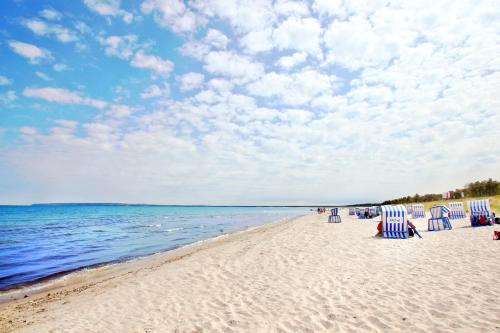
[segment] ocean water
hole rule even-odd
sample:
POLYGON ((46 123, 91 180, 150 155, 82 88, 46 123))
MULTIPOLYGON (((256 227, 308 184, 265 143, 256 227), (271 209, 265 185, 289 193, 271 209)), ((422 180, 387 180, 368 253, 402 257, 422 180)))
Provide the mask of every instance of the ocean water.
POLYGON ((309 208, 229 207, 198 207, 123 205, 35 205, 33 206, 0 206, 0 291, 87 267, 129 259, 171 249, 248 227, 304 214, 308 212, 309 208))

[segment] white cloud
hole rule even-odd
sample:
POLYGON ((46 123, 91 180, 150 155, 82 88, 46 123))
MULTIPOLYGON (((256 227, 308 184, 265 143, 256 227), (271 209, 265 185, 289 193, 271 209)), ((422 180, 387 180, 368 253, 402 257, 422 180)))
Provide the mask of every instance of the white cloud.
POLYGON ((250 58, 225 51, 213 51, 205 56, 204 61, 205 62, 204 69, 211 73, 219 74, 233 78, 241 83, 247 82, 255 79, 262 75, 264 71, 264 68, 262 64, 257 62, 253 62, 250 58))
POLYGON ((123 36, 109 36, 105 38, 101 37, 97 38, 100 44, 105 46, 105 50, 106 54, 118 57, 124 59, 129 59, 137 48, 138 47, 137 42, 138 39, 136 35, 125 35, 123 36))
POLYGON ((0 105, 8 106, 12 106, 12 103, 16 101, 18 98, 15 91, 11 90, 9 90, 5 92, 0 94, 0 105))
POLYGON ((277 0, 274 5, 275 12, 281 15, 287 17, 292 15, 299 16, 309 16, 309 11, 308 4, 304 2, 292 0, 277 0))
POLYGON ((264 29, 271 26, 276 20, 276 14, 270 1, 264 0, 247 1, 247 0, 224 1, 216 0, 196 0, 191 2, 191 5, 198 10, 200 14, 209 17, 217 17, 224 20, 228 20, 232 27, 239 33, 247 33, 251 31, 256 31, 264 29))
POLYGON ((56 10, 51 8, 46 8, 39 12, 39 15, 43 17, 48 20, 59 20, 62 18, 62 14, 56 10))
POLYGON ((8 42, 8 43, 12 50, 19 55, 23 57, 28 59, 31 64, 36 64, 43 60, 48 60, 52 59, 50 52, 42 48, 40 48, 32 44, 12 40, 8 42))
POLYGON ((106 107, 107 103, 102 100, 83 97, 77 93, 61 88, 46 87, 42 88, 27 88, 23 90, 23 95, 29 97, 42 99, 51 102, 62 104, 73 104, 90 106, 96 108, 101 109, 106 107))
POLYGON ((200 25, 204 24, 205 21, 202 16, 198 15, 189 9, 182 0, 145 0, 141 5, 141 11, 146 14, 153 14, 156 22, 161 26, 168 27, 175 32, 192 32, 200 25))
POLYGON ((253 54, 267 51, 271 50, 274 46, 272 39, 272 31, 269 27, 268 29, 257 31, 252 31, 243 36, 240 40, 240 44, 245 48, 246 52, 253 54))
POLYGON ((85 23, 81 21, 78 21, 74 23, 74 25, 75 29, 82 34, 90 34, 92 33, 92 29, 85 23))
POLYGON ((276 64, 277 65, 285 69, 289 69, 298 65, 306 61, 307 57, 307 53, 303 52, 297 52, 289 56, 284 56, 279 59, 276 64))
POLYGON ((84 2, 88 8, 97 13, 105 17, 109 16, 113 17, 118 16, 122 17, 123 21, 126 23, 131 23, 134 18, 133 14, 120 8, 121 0, 84 0, 84 2))
MULTIPOLYGON (((20 137, 29 142, 2 151, 10 163, 7 169, 30 180, 29 186, 20 189, 30 198, 48 200, 151 202, 166 203, 264 204, 301 202, 310 204, 375 201, 417 192, 441 192, 476 179, 500 176, 500 134, 491 127, 500 122, 500 73, 500 38, 499 11, 494 2, 448 1, 389 2, 380 0, 248 1, 190 0, 160 10, 164 2, 149 1, 152 15, 169 26, 190 33, 179 36, 182 54, 194 57, 200 64, 189 63, 189 70, 205 76, 194 94, 169 95, 164 79, 172 70, 160 57, 147 54, 147 48, 141 46, 145 62, 140 68, 149 69, 159 81, 153 82, 124 73, 113 86, 119 96, 105 106, 95 119, 76 125, 56 122, 53 128, 23 128, 20 137), (142 111, 126 104, 138 87, 148 87, 137 94, 143 98, 153 98, 142 111), (178 22, 188 10, 201 20, 184 25, 178 22), (201 31, 205 19, 208 26, 222 29, 201 31), (49 196, 52 188, 57 188, 57 195, 49 196), (317 55, 323 53, 324 62, 317 55)), ((60 103, 91 104, 82 93, 56 90, 43 94, 45 99, 60 103)), ((9 199, 11 190, 0 187, 0 197, 9 199)), ((162 40, 151 40, 156 49, 167 47, 162 40)), ((123 57, 135 61, 135 49, 123 57)), ((184 64, 179 63, 179 72, 186 72, 184 64)), ((9 99, 16 99, 13 89, 9 99)), ((133 30, 125 34, 140 34, 133 30)))
POLYGON ((135 108, 128 105, 120 104, 113 104, 108 112, 106 112, 107 115, 114 118, 124 118, 129 116, 134 112, 137 110, 135 108))
POLYGON ((181 46, 180 51, 183 55, 189 56, 194 58, 200 60, 213 49, 226 49, 227 45, 229 41, 228 37, 218 30, 212 29, 208 29, 208 30, 204 37, 201 41, 192 40, 188 42, 181 46))
POLYGON ((216 49, 226 49, 227 45, 228 45, 229 41, 228 37, 220 31, 215 29, 209 28, 211 29, 208 29, 203 41, 206 44, 216 49))
POLYGON ((170 93, 169 85, 165 85, 162 89, 159 85, 154 84, 149 86, 140 94, 141 99, 146 99, 160 97, 168 97, 170 93))
POLYGON ((320 23, 317 19, 309 17, 310 18, 302 18, 290 17, 280 24, 273 32, 273 39, 279 49, 292 49, 305 52, 319 59, 323 58, 322 50, 320 45, 321 41, 322 29, 320 23))
POLYGON ((78 126, 78 122, 69 120, 61 119, 57 119, 59 120, 55 120, 55 123, 62 127, 69 128, 69 129, 73 129, 77 127, 78 126))
POLYGON ((190 91, 200 87, 202 84, 204 80, 204 75, 199 73, 191 72, 177 77, 177 79, 180 85, 180 90, 183 91, 190 91))
POLYGON ((1 75, 0 76, 0 86, 9 85, 13 82, 12 81, 6 77, 1 75))
POLYGON ((50 81, 53 79, 51 78, 46 74, 42 72, 38 71, 36 71, 35 74, 37 76, 43 80, 46 81, 50 81))
POLYGON ((385 13, 375 26, 369 20, 362 16, 351 16, 348 21, 334 21, 328 28, 324 35, 325 44, 328 50, 327 61, 332 63, 336 63, 349 69, 356 70, 363 67, 378 66, 386 66, 393 59, 399 56, 402 49, 407 46, 412 44, 416 38, 417 34, 400 25, 403 18, 389 13, 385 13), (393 28, 389 30, 385 25, 393 19, 400 21, 395 23, 393 28), (398 29, 398 34, 393 33, 393 29, 398 29))
POLYGON ((252 95, 270 98, 278 97, 283 104, 290 105, 302 105, 308 103, 317 95, 327 93, 333 93, 333 84, 335 77, 326 75, 313 70, 306 70, 292 74, 281 74, 273 72, 267 73, 260 79, 248 85, 247 89, 252 95))
POLYGON ((156 75, 163 77, 168 77, 173 69, 174 65, 171 61, 167 59, 163 59, 157 56, 153 55, 149 55, 145 54, 142 50, 139 50, 134 56, 131 61, 131 65, 135 67, 143 69, 147 69, 151 71, 156 75))
POLYGON ((75 32, 67 28, 60 25, 46 23, 38 19, 26 19, 22 21, 23 25, 29 29, 37 35, 42 36, 51 36, 64 43, 73 42, 78 40, 78 37, 75 32))
POLYGON ((348 13, 343 5, 343 0, 314 0, 314 2, 312 5, 313 10, 318 13, 321 17, 324 16, 335 16, 340 18, 344 18, 348 13))
POLYGON ((53 69, 58 72, 60 72, 68 69, 67 65, 58 63, 53 65, 53 69))

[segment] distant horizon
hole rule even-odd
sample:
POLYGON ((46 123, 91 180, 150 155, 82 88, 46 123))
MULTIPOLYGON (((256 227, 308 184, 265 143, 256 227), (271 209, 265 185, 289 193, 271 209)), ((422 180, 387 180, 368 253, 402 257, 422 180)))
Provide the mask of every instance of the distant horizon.
POLYGON ((65 206, 147 206, 170 207, 291 207, 289 208, 298 207, 310 208, 325 207, 339 207, 373 205, 379 205, 382 203, 364 203, 325 205, 284 205, 249 205, 251 204, 243 205, 220 205, 198 204, 159 204, 137 203, 104 202, 48 202, 46 203, 16 204, 0 204, 0 206, 51 206, 58 205, 65 206))

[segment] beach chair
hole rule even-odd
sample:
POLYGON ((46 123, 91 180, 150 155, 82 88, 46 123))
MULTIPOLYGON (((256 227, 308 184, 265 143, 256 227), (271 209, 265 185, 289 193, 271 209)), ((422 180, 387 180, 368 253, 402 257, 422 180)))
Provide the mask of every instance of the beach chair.
POLYGON ((412 210, 412 206, 410 203, 409 205, 405 205, 405 207, 407 211, 407 213, 409 216, 412 215, 413 209, 412 210))
POLYGON ((426 216, 425 217, 424 205, 422 204, 413 204, 412 207, 412 217, 413 219, 420 218, 425 218, 426 216))
POLYGON ((438 206, 434 206, 430 208, 431 217, 428 221, 428 231, 437 231, 446 229, 451 230, 452 228, 448 215, 450 213, 450 209, 442 204, 438 206))
POLYGON ((490 204, 488 199, 483 199, 479 200, 472 200, 468 201, 468 204, 470 216, 471 226, 475 227, 478 226, 482 226, 494 224, 491 222, 493 217, 490 207, 490 204), (485 222, 483 225, 480 221, 483 216, 485 218, 485 222))
POLYGON ((449 202, 450 214, 450 219, 462 219, 466 218, 466 215, 464 207, 463 202, 449 202))
POLYGON ((376 216, 375 214, 376 212, 376 207, 374 206, 370 207, 369 208, 369 217, 372 218, 376 216))
POLYGON ((385 205, 381 207, 382 213, 382 236, 385 238, 408 238, 408 232, 407 213, 406 209, 404 205, 385 205))
POLYGON ((356 213, 356 212, 355 208, 351 207, 350 209, 349 207, 349 215, 355 215, 356 213))
POLYGON ((331 214, 328 218, 328 222, 331 223, 341 223, 341 218, 338 214, 339 209, 338 208, 334 208, 332 209, 331 210, 331 214))

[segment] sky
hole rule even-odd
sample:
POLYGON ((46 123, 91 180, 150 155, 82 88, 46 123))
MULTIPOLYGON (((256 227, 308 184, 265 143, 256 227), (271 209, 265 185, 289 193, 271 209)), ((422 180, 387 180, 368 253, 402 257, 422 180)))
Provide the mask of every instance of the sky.
POLYGON ((23 204, 47 202, 105 202, 179 204, 338 204, 377 201, 418 193, 439 193, 464 186, 467 182, 500 176, 500 7, 497 0, 477 1, 287 0, 104 0, 60 1, 8 0, 0 2, 0 204, 23 204))

